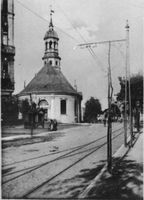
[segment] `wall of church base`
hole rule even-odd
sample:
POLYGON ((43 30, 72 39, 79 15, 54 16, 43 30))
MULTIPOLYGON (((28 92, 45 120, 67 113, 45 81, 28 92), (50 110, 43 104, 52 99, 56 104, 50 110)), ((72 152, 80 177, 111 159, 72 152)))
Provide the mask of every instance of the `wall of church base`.
MULTIPOLYGON (((42 102, 43 100, 47 102, 47 105, 43 108, 46 109, 47 109, 47 119, 55 119, 60 123, 74 123, 76 122, 75 109, 75 98, 74 96, 64 95, 41 95, 37 94, 39 95, 32 95, 32 101, 34 101, 38 108, 38 106, 41 100, 42 102), (66 113, 64 114, 61 113, 61 100, 66 100, 66 113)), ((19 99, 23 100, 27 98, 29 101, 30 103, 30 96, 26 95, 27 96, 23 96, 19 97, 19 99)))

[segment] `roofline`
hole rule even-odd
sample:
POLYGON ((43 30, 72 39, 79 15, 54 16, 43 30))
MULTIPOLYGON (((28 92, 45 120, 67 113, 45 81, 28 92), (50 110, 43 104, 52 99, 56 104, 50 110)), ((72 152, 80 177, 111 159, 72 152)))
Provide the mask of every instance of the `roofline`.
POLYGON ((43 39, 46 40, 52 38, 59 40, 59 38, 52 36, 47 36, 49 37, 46 36, 45 35, 43 39))
POLYGON ((45 54, 42 58, 43 61, 45 58, 59 58, 57 59, 61 60, 61 57, 57 56, 45 56, 45 54))
POLYGON ((82 98, 82 94, 78 93, 79 92, 75 93, 69 92, 71 93, 67 92, 53 92, 39 91, 41 92, 37 91, 34 91, 30 92, 21 92, 18 94, 17 94, 20 98, 20 96, 24 96, 32 94, 40 95, 38 94, 42 95, 40 94, 51 95, 49 94, 54 95, 65 95, 74 96, 78 96, 82 98))

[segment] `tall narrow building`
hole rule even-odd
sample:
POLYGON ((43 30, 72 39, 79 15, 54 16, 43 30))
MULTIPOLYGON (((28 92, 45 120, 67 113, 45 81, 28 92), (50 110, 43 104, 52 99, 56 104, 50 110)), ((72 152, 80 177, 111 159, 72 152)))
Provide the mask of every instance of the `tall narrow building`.
POLYGON ((14 90, 14 58, 15 54, 14 39, 14 0, 2 0, 1 3, 1 92, 2 98, 6 98, 12 95, 12 94, 14 90))
POLYGON ((59 122, 64 123, 72 123, 81 121, 81 106, 82 94, 76 91, 68 81, 61 71, 61 65, 60 63, 61 59, 59 55, 58 44, 59 40, 58 35, 54 29, 52 19, 52 15, 50 15, 50 21, 48 30, 44 37, 44 41, 45 49, 43 58, 44 66, 23 90, 19 93, 19 97, 21 100, 26 98, 30 100, 30 97, 35 102, 37 106, 43 108, 45 111, 45 119, 55 119, 59 122))

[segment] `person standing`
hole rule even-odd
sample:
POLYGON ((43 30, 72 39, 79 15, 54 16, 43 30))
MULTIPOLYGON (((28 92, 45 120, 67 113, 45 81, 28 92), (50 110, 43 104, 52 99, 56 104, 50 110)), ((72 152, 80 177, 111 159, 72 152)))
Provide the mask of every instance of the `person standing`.
POLYGON ((136 105, 134 109, 134 118, 135 126, 138 132, 140 131, 140 111, 139 100, 138 102, 137 100, 136 105))

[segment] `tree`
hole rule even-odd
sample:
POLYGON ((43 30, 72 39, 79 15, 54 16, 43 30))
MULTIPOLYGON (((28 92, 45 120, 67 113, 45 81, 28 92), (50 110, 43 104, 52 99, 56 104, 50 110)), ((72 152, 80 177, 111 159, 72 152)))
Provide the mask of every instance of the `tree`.
POLYGON ((8 98, 2 98, 1 103, 2 119, 2 124, 12 125, 13 124, 18 120, 18 100, 16 96, 11 96, 8 98))
POLYGON ((98 99, 96 99, 93 97, 92 97, 85 103, 85 107, 84 120, 86 122, 96 122, 97 120, 98 113, 99 115, 101 112, 101 105, 98 99))
MULTIPOLYGON (((137 75, 133 75, 130 79, 130 85, 131 95, 131 99, 132 109, 135 108, 137 100, 138 101, 140 102, 140 107, 142 110, 143 104, 143 75, 139 74, 135 74, 137 75)), ((124 101, 125 97, 125 81, 126 81, 123 77, 123 80, 120 76, 119 79, 119 80, 121 88, 119 93, 117 95, 117 101, 124 101)), ((129 99, 128 96, 129 92, 129 88, 128 86, 127 88, 127 99, 129 99)), ((127 81, 127 87, 128 85, 128 83, 127 81)))
POLYGON ((122 116, 121 115, 120 109, 119 108, 116 102, 114 103, 112 103, 111 106, 111 112, 113 120, 118 120, 118 117, 122 116))
POLYGON ((29 99, 25 99, 19 102, 19 111, 22 113, 23 117, 24 119, 24 117, 30 110, 31 109, 30 104, 28 100, 29 99))

